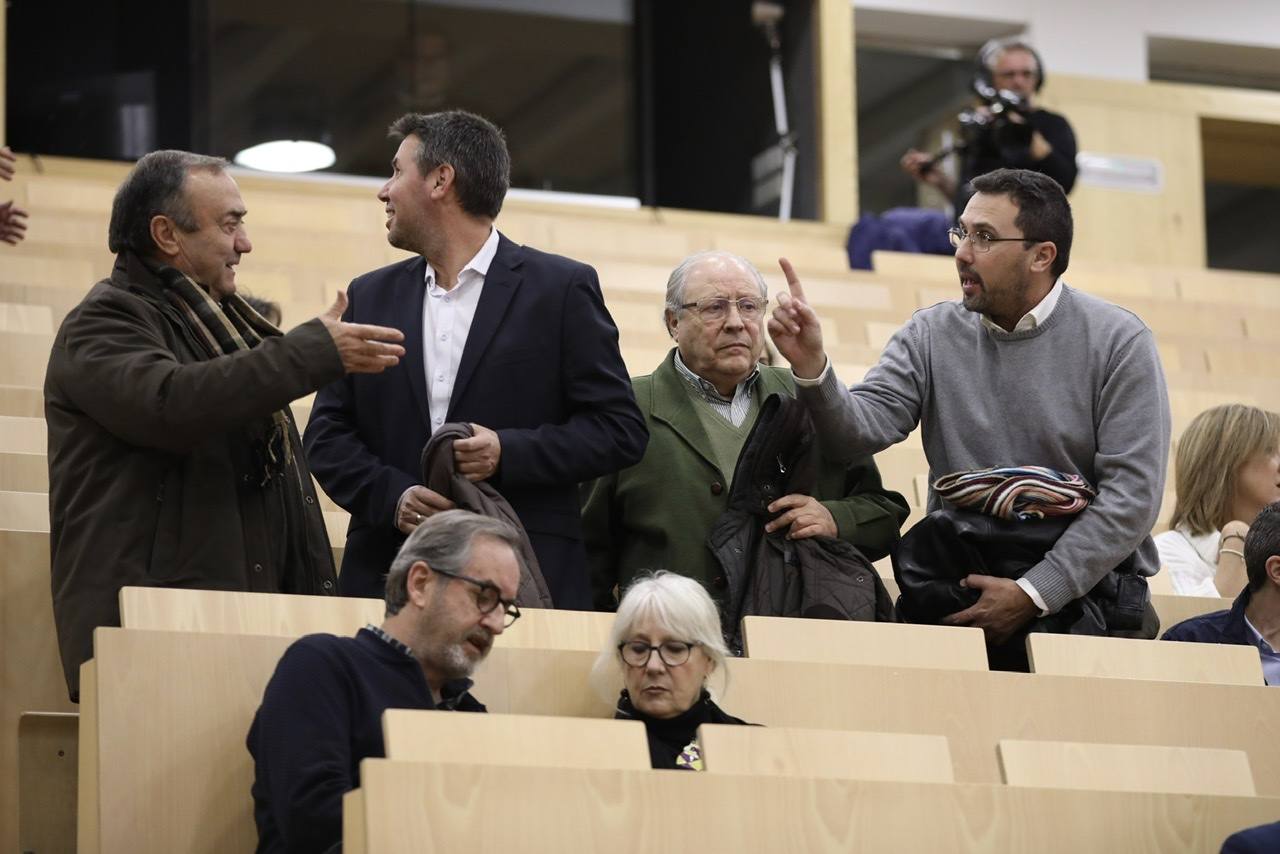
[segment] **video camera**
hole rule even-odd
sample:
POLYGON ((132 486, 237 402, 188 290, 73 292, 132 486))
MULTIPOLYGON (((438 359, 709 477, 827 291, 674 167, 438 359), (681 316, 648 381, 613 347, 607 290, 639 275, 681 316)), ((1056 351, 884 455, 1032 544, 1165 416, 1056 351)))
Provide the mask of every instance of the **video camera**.
POLYGON ((1016 93, 1007 89, 996 89, 984 76, 974 76, 971 88, 982 102, 982 106, 966 109, 958 114, 959 138, 933 155, 928 164, 928 168, 932 168, 943 159, 953 153, 962 153, 977 144, 989 135, 1002 146, 1013 147, 1030 144, 1032 128, 1027 122, 1018 123, 1010 120, 1010 115, 1017 114, 1025 117, 1031 112, 1024 99, 1016 93))
POLYGON ((962 137, 967 144, 977 140, 985 133, 1002 131, 1010 122, 1010 115, 1016 113, 1026 118, 1029 112, 1025 100, 1015 92, 1006 89, 998 90, 981 77, 975 77, 972 84, 973 91, 983 101, 983 108, 972 108, 962 111, 957 117, 962 137))

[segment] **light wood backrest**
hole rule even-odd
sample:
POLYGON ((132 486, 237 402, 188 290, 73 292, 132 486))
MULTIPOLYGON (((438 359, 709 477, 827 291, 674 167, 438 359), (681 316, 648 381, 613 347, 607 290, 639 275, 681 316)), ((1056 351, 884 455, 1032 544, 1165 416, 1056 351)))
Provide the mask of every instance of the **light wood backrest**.
POLYGON ((11 333, 22 333, 41 334, 51 336, 54 331, 52 311, 49 306, 7 302, 0 302, 0 334, 11 333))
POLYGON ((48 493, 48 468, 46 455, 42 454, 4 451, 0 451, 0 490, 30 493, 48 493))
POLYGON ((0 493, 0 529, 12 531, 42 532, 47 534, 49 530, 49 496, 45 493, 6 491, 0 493))
POLYGON ((789 851, 824 852, 990 852, 1004 854, 1033 850, 1047 854, 1119 851, 1217 852, 1227 836, 1240 828, 1275 820, 1277 801, 1269 799, 1059 790, 990 785, 914 783, 619 770, 549 769, 368 760, 361 764, 361 788, 346 794, 343 850, 348 854, 418 854, 435 851, 538 852, 643 850, 685 854, 789 851))
POLYGON ((0 531, 0 644, 0 768, 0 850, 18 850, 19 721, 23 711, 74 712, 76 707, 70 703, 61 665, 54 628, 50 582, 47 496, 36 496, 40 503, 36 508, 21 509, 32 503, 31 496, 23 493, 0 493, 0 508, 15 509, 10 502, 16 500, 18 513, 0 513, 8 522, 0 531))
POLYGON ((1147 578, 1148 587, 1153 599, 1157 596, 1166 596, 1177 595, 1173 587, 1172 578, 1171 574, 1163 565, 1160 570, 1154 575, 1147 578))
POLYGON ((78 752, 77 747, 78 714, 70 713, 44 713, 28 712, 21 716, 18 729, 19 756, 18 769, 19 793, 19 850, 25 852, 74 851, 78 752))
POLYGON ((95 650, 93 696, 82 695, 81 737, 81 795, 92 812, 80 820, 97 834, 79 849, 96 854, 182 852, 253 851, 257 837, 249 794, 254 770, 244 742, 267 683, 292 638, 239 635, 202 634, 99 628, 94 635, 95 650))
POLYGON ((43 389, 6 384, 0 384, 0 414, 8 416, 33 417, 43 418, 44 410, 43 389))
MULTIPOLYGON (((747 721, 768 726, 934 734, 948 737, 957 781, 998 783, 1002 780, 995 744, 1003 738, 1234 748, 1248 752, 1261 795, 1280 796, 1280 691, 1260 687, 1057 676, 983 671, 956 671, 769 661, 746 658, 728 661, 728 690, 718 702, 728 712, 747 721), (1123 710, 1159 710, 1148 715, 1123 710)), ((494 651, 476 676, 475 693, 492 711, 591 717, 610 717, 622 679, 604 689, 607 700, 590 689, 588 678, 595 656, 586 652, 546 652, 510 649, 494 651)))
MULTIPOLYGON (((0 331, 0 384, 38 388, 43 388, 45 372, 54 337, 50 332, 0 331)), ((0 308, 0 323, 4 313, 0 308)), ((43 307, 44 312, 51 312, 47 307, 43 307)))
POLYGON ((1002 739, 998 746, 1004 778, 1008 785, 1107 791, 1155 792, 1209 795, 1254 796, 1256 792, 1247 754, 1240 750, 1174 746, 1116 744, 1002 739))
MULTIPOLYGON (((120 590, 121 621, 124 628, 155 630, 267 635, 293 637, 319 632, 350 636, 367 624, 379 625, 384 618, 385 606, 381 599, 139 587, 125 587, 120 590)), ((508 648, 565 649, 597 652, 606 641, 613 618, 613 614, 526 608, 519 621, 495 639, 495 645, 508 648)))
POLYGON ((123 587, 120 592, 121 626, 127 629, 265 635, 294 638, 313 633, 351 635, 367 624, 380 624, 386 611, 380 599, 330 596, 313 596, 150 587, 123 587))
POLYGON ((743 636, 747 656, 759 659, 942 669, 987 670, 988 664, 983 631, 975 628, 753 616, 743 618, 743 636))
POLYGON ((45 422, 42 417, 28 417, 0 415, 0 451, 39 454, 47 453, 47 434, 45 422))
POLYGON ((644 723, 634 720, 590 719, 510 714, 463 714, 446 711, 388 709, 383 716, 383 732, 387 758, 396 760, 526 766, 648 770, 650 759, 644 723))
POLYGON ((495 639, 495 647, 537 649, 576 650, 598 653, 608 640, 614 618, 612 613, 531 608, 522 608, 520 619, 495 639))
POLYGON ((1231 599, 1219 597, 1185 596, 1173 594, 1165 595, 1157 595, 1153 594, 1151 598, 1152 604, 1160 619, 1161 634, 1184 620, 1204 614, 1229 609, 1233 603, 1231 599))
POLYGON ((699 728, 698 739, 706 772, 720 774, 748 774, 797 777, 832 777, 845 779, 943 783, 955 782, 948 741, 945 736, 900 733, 737 726, 705 724, 699 728))
POLYGON ((1254 647, 1224 644, 1180 643, 1121 638, 1033 633, 1027 636, 1028 655, 1032 672, 1042 674, 1259 686, 1264 685, 1259 653, 1254 647))

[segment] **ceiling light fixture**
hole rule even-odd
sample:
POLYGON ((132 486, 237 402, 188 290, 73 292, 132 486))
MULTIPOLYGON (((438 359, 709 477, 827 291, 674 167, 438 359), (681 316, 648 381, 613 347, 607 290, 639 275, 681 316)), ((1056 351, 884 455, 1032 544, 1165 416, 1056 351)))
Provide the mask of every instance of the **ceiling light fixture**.
POLYGON ((261 171, 288 173, 297 173, 321 170, 332 166, 336 159, 334 150, 328 145, 319 142, 304 140, 275 140, 258 144, 245 149, 235 155, 234 162, 238 165, 261 171))

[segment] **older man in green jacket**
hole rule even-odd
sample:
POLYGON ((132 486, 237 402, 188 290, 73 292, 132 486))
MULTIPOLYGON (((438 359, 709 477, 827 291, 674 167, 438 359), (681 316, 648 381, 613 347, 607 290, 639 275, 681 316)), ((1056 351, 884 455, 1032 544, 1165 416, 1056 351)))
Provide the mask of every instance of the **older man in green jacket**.
MULTIPOLYGON (((676 346, 651 375, 633 378, 633 387, 651 437, 641 463, 584 485, 584 530, 596 608, 610 611, 616 604, 617 591, 643 570, 667 569, 698 579, 717 600, 722 598, 728 584, 705 541, 713 523, 726 509, 737 460, 765 399, 773 392, 795 396, 789 370, 760 365, 768 290, 761 275, 747 260, 727 252, 705 252, 688 257, 673 271, 668 282, 664 320, 676 346)), ((786 530, 790 537, 834 536, 852 543, 872 561, 886 555, 909 511, 901 495, 884 489, 874 463, 868 456, 849 465, 823 465, 814 495, 784 495, 769 506, 777 514, 767 529, 786 530)))

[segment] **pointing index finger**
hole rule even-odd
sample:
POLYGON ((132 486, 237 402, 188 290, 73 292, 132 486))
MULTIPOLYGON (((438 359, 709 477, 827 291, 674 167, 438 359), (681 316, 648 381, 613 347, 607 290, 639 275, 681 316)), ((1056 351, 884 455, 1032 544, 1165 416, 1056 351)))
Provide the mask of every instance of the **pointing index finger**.
POLYGON ((793 267, 787 258, 779 258, 779 264, 786 279, 790 293, 794 298, 803 302, 807 302, 804 293, 802 285, 793 267))

